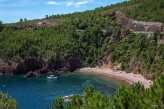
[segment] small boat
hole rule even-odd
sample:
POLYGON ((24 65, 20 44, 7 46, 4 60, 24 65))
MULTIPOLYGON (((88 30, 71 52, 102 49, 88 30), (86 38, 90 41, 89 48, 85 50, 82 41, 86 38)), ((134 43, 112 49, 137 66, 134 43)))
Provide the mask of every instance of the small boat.
POLYGON ((47 76, 47 79, 56 79, 58 78, 53 75, 49 75, 51 76, 47 76))

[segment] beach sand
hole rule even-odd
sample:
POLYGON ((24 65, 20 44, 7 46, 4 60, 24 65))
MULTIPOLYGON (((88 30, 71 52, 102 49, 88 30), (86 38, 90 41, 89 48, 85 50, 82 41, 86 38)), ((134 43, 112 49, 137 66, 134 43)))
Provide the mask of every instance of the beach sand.
POLYGON ((76 71, 75 72, 79 73, 88 74, 92 74, 100 76, 103 76, 116 79, 122 81, 124 81, 130 84, 137 83, 137 82, 141 82, 144 86, 145 88, 149 88, 152 83, 152 81, 150 80, 145 79, 142 75, 139 74, 127 73, 123 71, 113 71, 112 69, 106 68, 101 69, 103 68, 81 68, 76 71))

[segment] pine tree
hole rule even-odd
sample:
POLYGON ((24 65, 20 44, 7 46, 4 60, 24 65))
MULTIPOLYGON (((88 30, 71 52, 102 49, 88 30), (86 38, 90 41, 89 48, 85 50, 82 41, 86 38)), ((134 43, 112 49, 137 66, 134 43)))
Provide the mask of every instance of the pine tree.
POLYGON ((19 22, 23 22, 23 21, 22 17, 19 22))

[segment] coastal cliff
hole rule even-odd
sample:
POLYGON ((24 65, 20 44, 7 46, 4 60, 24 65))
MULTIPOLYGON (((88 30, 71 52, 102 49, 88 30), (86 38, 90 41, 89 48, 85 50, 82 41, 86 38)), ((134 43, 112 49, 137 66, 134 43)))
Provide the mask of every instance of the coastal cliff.
POLYGON ((10 63, 4 62, 1 58, 0 63, 0 72, 3 74, 26 74, 27 72, 27 77, 37 76, 43 73, 46 73, 51 71, 52 72, 63 72, 72 71, 76 70, 76 69, 81 67, 82 65, 79 59, 77 58, 69 58, 63 62, 63 66, 60 67, 62 68, 58 68, 56 69, 52 67, 54 63, 50 63, 52 62, 49 60, 45 60, 41 58, 29 58, 24 60, 19 63, 12 63, 8 64, 10 63))

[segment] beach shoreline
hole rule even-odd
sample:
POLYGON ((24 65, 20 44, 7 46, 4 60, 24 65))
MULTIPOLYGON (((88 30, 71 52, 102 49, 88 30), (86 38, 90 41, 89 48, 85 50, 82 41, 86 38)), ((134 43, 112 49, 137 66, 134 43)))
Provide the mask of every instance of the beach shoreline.
POLYGON ((116 79, 116 80, 125 82, 129 84, 133 84, 139 82, 141 82, 144 86, 145 88, 149 88, 152 83, 152 81, 150 80, 148 80, 141 75, 139 74, 127 73, 124 71, 113 71, 112 69, 108 68, 81 68, 77 70, 74 72, 85 74, 92 74, 98 76, 102 76, 112 79, 110 78, 116 79))

